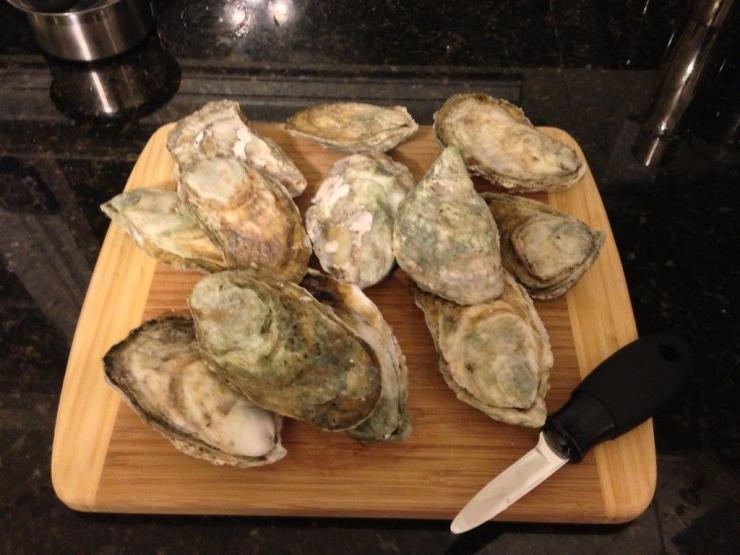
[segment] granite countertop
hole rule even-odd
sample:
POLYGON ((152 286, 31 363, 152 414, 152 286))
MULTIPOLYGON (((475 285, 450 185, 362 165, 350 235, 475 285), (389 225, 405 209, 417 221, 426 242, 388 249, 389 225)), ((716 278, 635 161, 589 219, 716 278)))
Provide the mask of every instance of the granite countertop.
POLYGON ((661 76, 659 69, 669 40, 686 20, 686 1, 633 1, 611 5, 575 0, 498 3, 485 9, 479 2, 433 4, 272 0, 252 2, 186 1, 154 2, 158 27, 139 47, 111 61, 77 65, 45 57, 35 46, 24 16, 0 2, 0 339, 0 550, 7 553, 70 552, 206 551, 264 553, 540 553, 730 553, 740 540, 740 486, 735 469, 740 462, 738 283, 740 263, 733 255, 740 232, 737 132, 737 67, 738 13, 736 5, 719 35, 704 77, 662 160, 646 168, 633 153, 661 76), (535 123, 565 128, 581 143, 600 188, 619 248, 640 334, 677 329, 693 343, 698 364, 688 391, 655 419, 659 487, 648 510, 631 524, 613 526, 490 523, 467 535, 453 538, 446 522, 293 518, 132 516, 76 513, 63 505, 53 493, 49 470, 56 407, 76 321, 108 222, 97 206, 121 190, 139 152, 153 131, 213 98, 238 99, 252 119, 282 119, 299 107, 337 97, 406 105, 419 123, 430 123, 432 114, 451 93, 478 89, 520 103, 535 123))

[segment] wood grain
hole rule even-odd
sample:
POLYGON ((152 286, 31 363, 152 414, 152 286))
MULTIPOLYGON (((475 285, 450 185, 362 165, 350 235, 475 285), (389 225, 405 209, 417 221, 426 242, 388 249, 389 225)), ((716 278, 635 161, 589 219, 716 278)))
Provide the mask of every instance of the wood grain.
MULTIPOLYGON (((534 445, 537 431, 500 424, 455 399, 437 370, 436 356, 421 313, 412 304, 410 279, 400 270, 368 291, 394 329, 408 360, 410 381, 409 412, 415 430, 406 442, 365 446, 337 433, 322 432, 304 423, 287 420, 282 438, 289 456, 275 465, 251 469, 216 467, 180 454, 161 436, 144 425, 103 382, 101 355, 142 320, 185 308, 185 300, 201 275, 156 264, 113 225, 104 243, 81 314, 68 365, 57 419, 52 462, 52 478, 57 495, 68 505, 80 510, 113 512, 431 518, 450 519, 476 491, 534 445)), ((564 298, 536 303, 551 338, 555 359, 547 401, 551 411, 562 405, 584 374, 619 347, 637 336, 622 267, 593 177, 589 173, 569 191, 536 196, 608 233, 608 241, 594 266, 564 298)), ((637 516, 649 503, 655 487, 655 452, 650 422, 617 440, 600 446, 579 465, 569 465, 498 517, 502 520, 564 522, 621 522, 637 516)), ((278 124, 256 124, 259 131, 277 141, 307 176, 310 188, 297 202, 304 212, 316 186, 331 164, 342 156, 287 135, 278 124)), ((173 162, 164 145, 169 125, 155 132, 132 172, 127 188, 142 186, 174 188, 173 162)), ((440 151, 430 127, 422 127, 417 135, 391 153, 395 159, 407 164, 418 180, 440 151)), ((544 130, 578 148, 572 138, 558 129, 544 130)))

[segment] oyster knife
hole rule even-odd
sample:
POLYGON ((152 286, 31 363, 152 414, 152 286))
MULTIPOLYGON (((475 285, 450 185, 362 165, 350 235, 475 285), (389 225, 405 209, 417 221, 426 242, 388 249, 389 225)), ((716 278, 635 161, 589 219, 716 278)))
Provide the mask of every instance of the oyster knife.
POLYGON ((693 364, 690 350, 681 338, 667 334, 658 334, 638 339, 618 350, 593 370, 572 393, 565 405, 548 418, 533 449, 495 478, 470 500, 451 523, 451 532, 458 534, 471 530, 499 514, 549 477, 566 463, 579 463, 590 448, 601 442, 618 437, 651 417, 679 391, 689 376, 693 364))

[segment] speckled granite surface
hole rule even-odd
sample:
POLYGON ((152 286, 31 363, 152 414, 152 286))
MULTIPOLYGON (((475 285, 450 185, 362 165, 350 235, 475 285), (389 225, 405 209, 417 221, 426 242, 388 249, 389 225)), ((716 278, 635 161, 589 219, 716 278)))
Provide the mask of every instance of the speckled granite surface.
MULTIPOLYGON (((726 81, 709 79, 698 93, 677 141, 660 166, 644 170, 630 154, 641 119, 649 108, 665 46, 684 11, 684 2, 626 2, 616 6, 574 0, 500 3, 486 9, 476 2, 417 7, 410 3, 278 2, 155 2, 159 29, 142 46, 114 60, 83 67, 41 57, 20 14, 0 3, 0 452, 0 551, 10 553, 69 552, 422 553, 732 553, 740 540, 740 486, 735 469, 740 461, 738 284, 740 264, 735 253, 740 232, 737 143, 705 122, 726 81), (421 521, 176 517, 80 514, 58 502, 50 485, 49 466, 56 406, 74 326, 107 224, 97 205, 119 191, 152 130, 215 97, 237 98, 253 119, 281 119, 302 105, 337 97, 404 103, 423 124, 448 95, 463 90, 483 90, 521 103, 534 122, 568 129, 584 148, 602 192, 621 253, 640 333, 681 330, 695 346, 698 364, 690 389, 655 420, 659 483, 654 502, 638 520, 621 526, 536 525, 493 523, 458 539, 449 534, 446 523, 421 521)), ((738 45, 736 26, 723 44, 738 45)), ((737 103, 728 109, 737 122, 737 103)))

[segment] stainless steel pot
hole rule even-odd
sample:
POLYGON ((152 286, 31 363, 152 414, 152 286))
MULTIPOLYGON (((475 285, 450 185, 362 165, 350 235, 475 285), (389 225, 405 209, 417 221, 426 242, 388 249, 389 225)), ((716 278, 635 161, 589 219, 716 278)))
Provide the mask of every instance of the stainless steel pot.
POLYGON ((149 0, 109 0, 66 2, 46 2, 39 0, 7 0, 10 4, 25 12, 38 45, 48 53, 60 58, 78 61, 91 61, 112 56, 129 49, 141 41, 151 29, 154 20, 149 0), (47 11, 49 7, 68 8, 64 11, 47 11))

